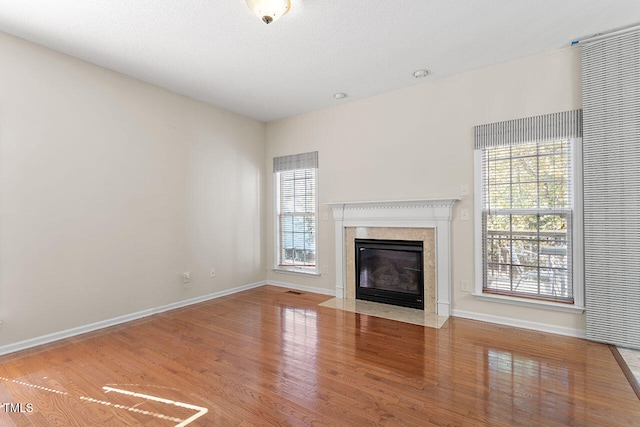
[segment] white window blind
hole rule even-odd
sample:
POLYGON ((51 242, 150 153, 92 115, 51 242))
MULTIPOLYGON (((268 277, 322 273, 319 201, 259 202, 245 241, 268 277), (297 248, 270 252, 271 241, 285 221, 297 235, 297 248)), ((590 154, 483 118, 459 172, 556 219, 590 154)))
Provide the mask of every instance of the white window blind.
POLYGON ((628 33, 586 43, 582 47, 582 92, 584 115, 584 168, 585 286, 587 309, 587 338, 640 350, 640 77, 640 29, 628 33))
POLYGON ((316 186, 318 157, 316 152, 274 158, 276 209, 277 222, 276 227, 276 249, 277 253, 276 268, 296 270, 313 273, 317 266, 316 260, 317 196, 316 186))
POLYGON ((574 304, 573 276, 573 230, 574 220, 573 173, 572 166, 574 157, 573 148, 581 134, 580 110, 479 126, 475 130, 476 149, 481 155, 481 194, 480 202, 482 253, 482 293, 488 293, 574 304))

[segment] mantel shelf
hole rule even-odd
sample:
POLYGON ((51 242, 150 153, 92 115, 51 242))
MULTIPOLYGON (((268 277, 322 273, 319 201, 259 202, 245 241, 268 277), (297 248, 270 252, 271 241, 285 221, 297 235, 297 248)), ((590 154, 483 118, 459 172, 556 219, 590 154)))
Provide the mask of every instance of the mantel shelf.
POLYGON ((460 200, 460 198, 450 197, 452 198, 422 199, 394 200, 370 201, 358 201, 334 202, 322 203, 332 207, 337 206, 350 207, 401 207, 413 205, 436 206, 452 206, 455 202, 460 200))

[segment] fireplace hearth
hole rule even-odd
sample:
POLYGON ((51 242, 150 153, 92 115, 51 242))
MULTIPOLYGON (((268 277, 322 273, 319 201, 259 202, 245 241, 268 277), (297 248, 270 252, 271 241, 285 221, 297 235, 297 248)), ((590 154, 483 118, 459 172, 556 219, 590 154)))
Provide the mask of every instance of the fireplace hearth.
POLYGON ((370 239, 355 239, 356 299, 371 301, 424 310, 424 276, 423 241, 386 240, 370 239))

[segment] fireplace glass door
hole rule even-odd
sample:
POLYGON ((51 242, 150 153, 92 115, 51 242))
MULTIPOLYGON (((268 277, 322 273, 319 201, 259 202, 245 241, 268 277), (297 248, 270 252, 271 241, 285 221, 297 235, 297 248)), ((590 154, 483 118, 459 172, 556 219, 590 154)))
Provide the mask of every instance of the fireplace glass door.
POLYGON ((366 300, 420 309, 424 309, 423 241, 418 241, 355 239, 356 255, 356 298, 366 300))

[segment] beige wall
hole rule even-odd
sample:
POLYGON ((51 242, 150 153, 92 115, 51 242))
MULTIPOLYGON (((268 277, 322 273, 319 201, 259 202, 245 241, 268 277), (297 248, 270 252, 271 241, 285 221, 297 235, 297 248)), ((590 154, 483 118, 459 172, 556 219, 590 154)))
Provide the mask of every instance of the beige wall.
MULTIPOLYGON (((433 81, 359 101, 347 102, 335 107, 267 124, 267 142, 265 168, 269 171, 272 157, 314 150, 319 150, 319 202, 364 201, 458 197, 461 183, 473 190, 473 125, 581 108, 580 88, 579 51, 568 48, 433 81)), ((453 311, 510 318, 516 321, 545 323, 554 327, 584 330, 584 316, 480 301, 460 290, 459 280, 474 280, 473 236, 473 221, 459 221, 458 208, 466 208, 473 212, 473 194, 456 204, 452 229, 453 311)), ((330 289, 335 286, 334 227, 330 210, 325 204, 320 207, 318 264, 328 266, 329 273, 317 278, 286 275, 269 271, 267 277, 272 280, 330 289), (323 214, 328 214, 329 221, 322 220, 323 214)), ((267 230, 273 225, 272 180, 267 178, 266 206, 267 230)), ((266 261, 268 266, 273 265, 273 237, 270 231, 266 236, 266 261)))
POLYGON ((261 253, 263 229, 264 123, 245 118, 57 53, 0 33, 0 321, 0 346, 264 280, 264 266, 261 253), (181 275, 183 271, 191 271, 193 282, 184 286, 181 275), (217 278, 209 279, 209 267, 217 267, 217 278))
MULTIPOLYGON (((333 291, 335 284, 333 225, 329 208, 323 204, 319 211, 330 219, 319 223, 319 263, 330 271, 316 278, 273 273, 273 216, 271 162, 274 156, 319 150, 319 202, 457 197, 461 183, 473 188, 472 126, 478 124, 581 107, 578 50, 565 49, 422 84, 359 101, 340 103, 335 107, 267 124, 245 118, 57 53, 0 33, 0 238, 0 346, 268 279, 333 291), (192 283, 182 284, 182 271, 192 272, 192 283), (217 267, 217 278, 208 278, 209 267, 217 267)), ((457 204, 452 230, 453 306, 454 311, 500 316, 522 321, 539 322, 562 328, 584 329, 584 316, 482 302, 459 290, 460 279, 473 280, 473 221, 459 221, 457 208, 474 209, 472 196, 457 204)))

